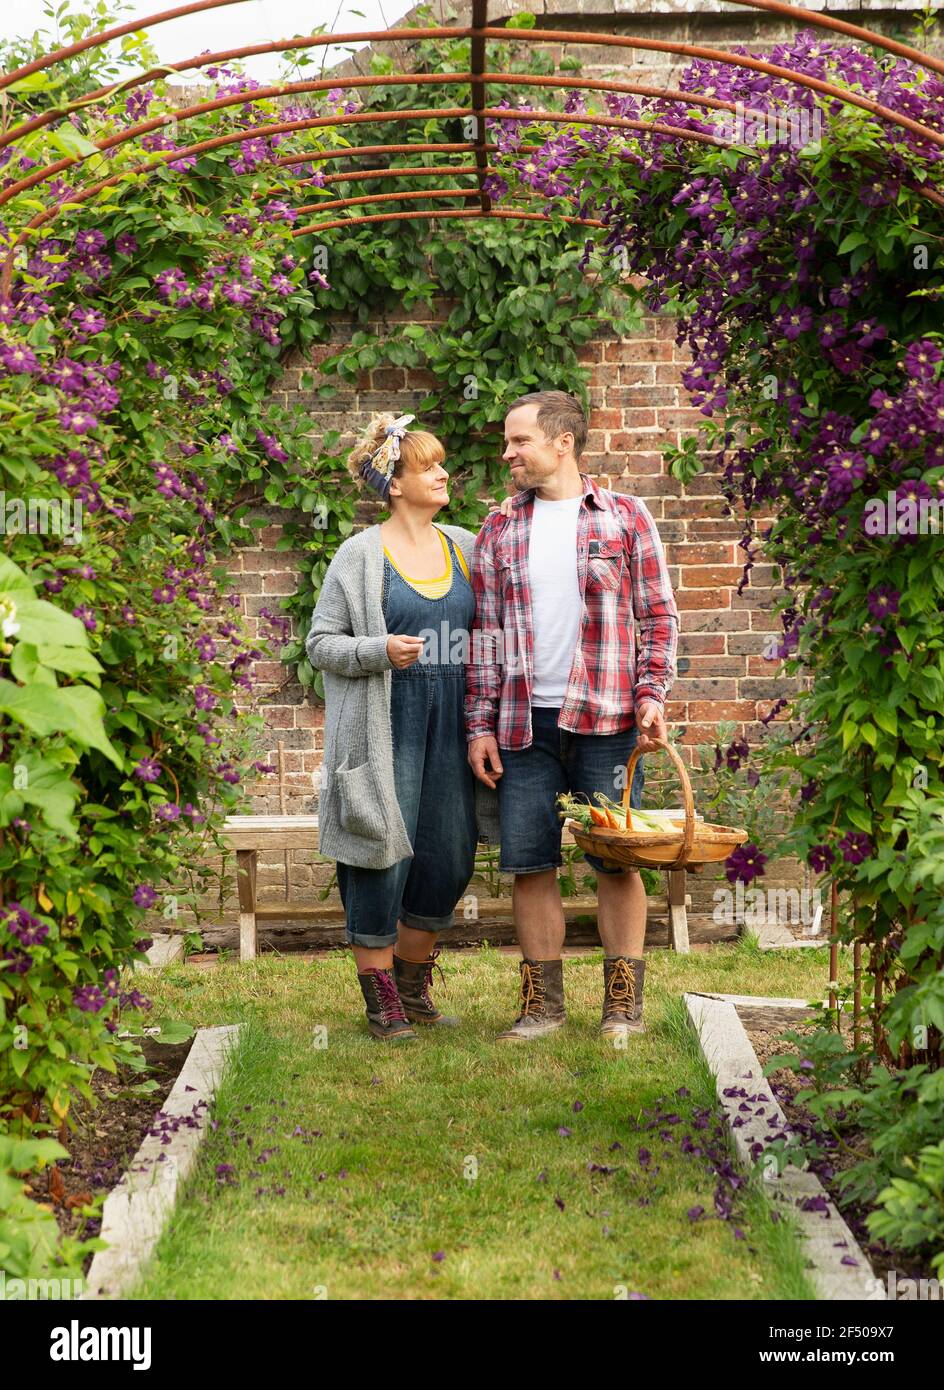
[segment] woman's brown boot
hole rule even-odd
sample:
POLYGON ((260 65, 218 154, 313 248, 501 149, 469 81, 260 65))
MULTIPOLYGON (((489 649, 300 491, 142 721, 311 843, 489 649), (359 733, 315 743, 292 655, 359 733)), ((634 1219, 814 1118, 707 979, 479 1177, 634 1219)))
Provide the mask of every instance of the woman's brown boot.
POLYGON ((394 973, 399 993, 407 1019, 412 1023, 431 1024, 442 1026, 458 1026, 460 1018, 442 1014, 432 1001, 429 991, 434 967, 441 970, 435 963, 439 953, 437 949, 426 961, 415 962, 409 961, 394 954, 394 973))
POLYGON ((370 969, 357 975, 366 1004, 369 1030, 374 1037, 381 1040, 394 1042, 415 1040, 417 1036, 407 1020, 392 970, 370 969))

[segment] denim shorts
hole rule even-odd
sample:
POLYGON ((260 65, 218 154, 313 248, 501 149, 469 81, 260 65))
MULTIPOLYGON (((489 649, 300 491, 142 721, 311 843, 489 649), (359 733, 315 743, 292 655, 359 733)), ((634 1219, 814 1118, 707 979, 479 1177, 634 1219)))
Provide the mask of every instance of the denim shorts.
MULTIPOLYGON (((499 749, 504 774, 497 781, 501 827, 500 871, 507 873, 533 873, 555 869, 561 865, 562 822, 555 798, 568 791, 594 802, 594 792, 604 792, 612 801, 621 802, 626 763, 639 735, 635 728, 607 735, 577 734, 558 728, 559 708, 531 706, 533 743, 523 750, 499 749)), ((641 758, 635 766, 629 805, 640 807, 644 780, 641 758)), ((595 856, 585 854, 586 861, 598 875, 627 872, 604 863, 595 856)))

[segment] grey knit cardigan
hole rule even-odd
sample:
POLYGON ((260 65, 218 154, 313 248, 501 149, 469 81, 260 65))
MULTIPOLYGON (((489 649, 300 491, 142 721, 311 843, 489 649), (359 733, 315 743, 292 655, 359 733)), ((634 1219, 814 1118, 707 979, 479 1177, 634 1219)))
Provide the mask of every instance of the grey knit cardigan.
MULTIPOLYGON (((396 796, 390 714, 392 667, 386 649, 388 634, 382 609, 383 549, 380 525, 374 525, 343 541, 328 567, 306 641, 306 651, 313 667, 323 672, 326 703, 323 762, 319 798, 319 851, 326 856, 353 866, 382 869, 414 855, 396 796)), ((498 795, 476 779, 476 813, 479 839, 493 845, 499 842, 498 795)), ((441 524, 440 529, 457 544, 471 572, 475 535, 463 528, 441 524)), ((448 789, 444 789, 444 806, 448 808, 448 789)))

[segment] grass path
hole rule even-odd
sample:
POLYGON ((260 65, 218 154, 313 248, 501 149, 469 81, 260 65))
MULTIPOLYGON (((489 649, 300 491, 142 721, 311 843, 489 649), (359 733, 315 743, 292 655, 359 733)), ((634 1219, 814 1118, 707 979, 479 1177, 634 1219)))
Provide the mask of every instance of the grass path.
POLYGON ((207 969, 172 967, 153 982, 154 1014, 185 1018, 195 1024, 246 1023, 240 1053, 223 1084, 214 1113, 218 1122, 135 1296, 150 1299, 612 1299, 635 1291, 656 1299, 810 1298, 794 1235, 783 1222, 774 1224, 756 1182, 739 1197, 733 1221, 713 1217, 714 1178, 702 1160, 681 1153, 683 1135, 705 1137, 689 1124, 693 1106, 713 1106, 713 1088, 679 1001, 683 989, 821 997, 827 973, 827 952, 762 953, 741 942, 682 957, 660 950, 647 956, 646 1033, 621 1050, 596 1036, 602 988, 602 954, 565 960, 569 1023, 562 1033, 519 1047, 494 1045, 493 1036, 513 1018, 517 973, 514 958, 492 951, 443 955, 448 992, 439 983, 438 1002, 464 1018, 460 1030, 425 1030, 418 1042, 393 1049, 368 1038, 353 964, 345 954, 307 962, 274 956, 207 969), (660 1099, 680 1120, 636 1132, 660 1099), (686 1213, 698 1205, 709 1214, 693 1223, 686 1213), (648 1164, 639 1164, 640 1146, 652 1152, 648 1164))

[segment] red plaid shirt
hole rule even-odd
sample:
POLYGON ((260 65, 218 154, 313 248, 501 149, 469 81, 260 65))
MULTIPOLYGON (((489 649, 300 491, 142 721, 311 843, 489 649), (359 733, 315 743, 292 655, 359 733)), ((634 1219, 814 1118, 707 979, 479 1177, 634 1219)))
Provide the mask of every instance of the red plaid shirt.
MULTIPOLYGON (((651 515, 640 499, 599 488, 589 476, 580 474, 585 489, 577 520, 577 575, 584 610, 559 726, 575 733, 607 734, 635 727, 635 705, 644 698, 663 704, 674 680, 678 630, 678 615, 658 531, 651 515), (641 641, 637 650, 634 621, 639 625, 641 641)), ((468 740, 494 734, 500 747, 519 750, 532 744, 531 695, 533 676, 533 647, 529 555, 534 489, 527 489, 514 499, 515 509, 509 519, 496 512, 485 521, 475 544, 472 573, 477 609, 466 675, 465 717, 468 740)))

